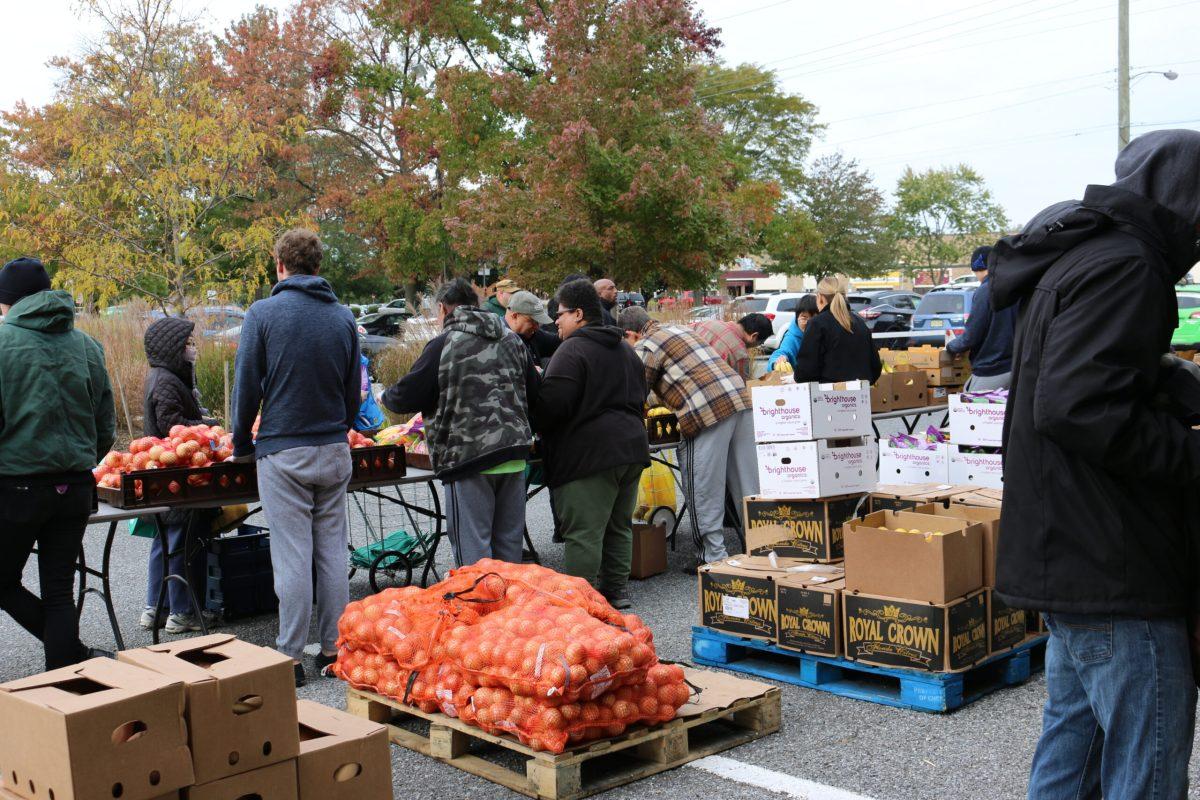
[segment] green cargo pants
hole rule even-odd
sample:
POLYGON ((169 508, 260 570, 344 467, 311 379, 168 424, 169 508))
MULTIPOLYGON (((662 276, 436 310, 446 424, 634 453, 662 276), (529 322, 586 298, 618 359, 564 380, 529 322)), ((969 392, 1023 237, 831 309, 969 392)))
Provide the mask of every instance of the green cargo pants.
POLYGON ((641 463, 610 468, 553 489, 554 506, 559 519, 561 533, 565 541, 565 573, 584 578, 603 592, 612 593, 622 591, 628 582, 632 555, 632 518, 636 503, 639 481, 644 468, 641 463))

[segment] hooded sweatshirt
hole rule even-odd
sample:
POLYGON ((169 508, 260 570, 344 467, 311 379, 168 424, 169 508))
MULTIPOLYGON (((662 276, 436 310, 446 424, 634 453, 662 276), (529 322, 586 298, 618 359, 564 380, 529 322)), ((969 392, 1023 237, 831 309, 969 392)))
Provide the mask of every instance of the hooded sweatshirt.
POLYGON ((1177 316, 1174 285, 1195 262, 1200 199, 1194 188, 1200 169, 1200 132, 1164 131, 1141 136, 1120 153, 1112 186, 1089 186, 1080 202, 1059 203, 1036 216, 1021 234, 999 241, 991 259, 994 308, 1021 304, 1004 432, 1005 484, 995 590, 1006 603, 1025 609, 1063 613, 1175 616, 1187 612, 1196 586, 1189 491, 1200 479, 1200 435, 1155 401, 1165 373, 1159 358, 1167 351, 1177 316))
POLYGON ((637 354, 624 341, 622 331, 615 327, 588 324, 576 331, 561 344, 544 375, 535 415, 545 454, 547 485, 553 488, 610 468, 635 464, 650 465, 650 458, 643 411, 647 390, 644 368, 637 354))
POLYGON ((327 281, 315 275, 295 275, 276 283, 269 298, 255 302, 247 312, 243 322, 236 361, 236 378, 232 406, 234 455, 254 454, 258 458, 288 449, 345 442, 359 409, 361 376, 356 321, 348 308, 341 305, 327 281), (261 421, 256 442, 251 441, 251 428, 261 406, 261 421))
POLYGON ((114 442, 115 416, 112 392, 101 346, 89 336, 74 328, 74 305, 70 295, 62 291, 44 291, 27 296, 13 305, 0 328, 0 481, 16 479, 51 483, 92 482, 91 468, 99 462, 114 442))
POLYGON ((191 320, 175 317, 167 317, 155 321, 147 330, 144 337, 144 349, 151 368, 147 376, 144 393, 144 435, 161 438, 166 437, 173 426, 201 424, 204 420, 204 414, 194 387, 194 367, 183 357, 186 344, 195 327, 191 320))
POLYGON ((527 459, 533 441, 528 410, 537 398, 538 378, 521 338, 507 328, 500 317, 474 306, 457 306, 445 320, 442 333, 429 342, 407 375, 383 394, 382 403, 395 413, 422 412, 427 428, 427 441, 435 474, 448 483, 512 461, 527 459))

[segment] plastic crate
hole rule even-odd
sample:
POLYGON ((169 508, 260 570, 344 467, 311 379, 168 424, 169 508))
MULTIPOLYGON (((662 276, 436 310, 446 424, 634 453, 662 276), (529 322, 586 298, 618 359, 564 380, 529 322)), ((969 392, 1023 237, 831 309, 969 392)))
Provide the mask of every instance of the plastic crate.
POLYGON ((242 525, 236 535, 214 538, 209 542, 207 581, 205 596, 206 607, 210 610, 222 610, 226 619, 233 619, 273 612, 279 607, 274 591, 273 571, 271 563, 269 530, 258 526, 242 525))

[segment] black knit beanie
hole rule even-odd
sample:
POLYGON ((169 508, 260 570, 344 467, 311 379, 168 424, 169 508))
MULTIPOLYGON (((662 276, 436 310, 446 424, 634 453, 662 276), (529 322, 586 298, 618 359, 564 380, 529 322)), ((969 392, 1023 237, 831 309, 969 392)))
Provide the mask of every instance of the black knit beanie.
POLYGON ((6 263, 0 271, 0 304, 13 305, 25 297, 51 288, 50 279, 41 261, 35 258, 22 257, 6 263))

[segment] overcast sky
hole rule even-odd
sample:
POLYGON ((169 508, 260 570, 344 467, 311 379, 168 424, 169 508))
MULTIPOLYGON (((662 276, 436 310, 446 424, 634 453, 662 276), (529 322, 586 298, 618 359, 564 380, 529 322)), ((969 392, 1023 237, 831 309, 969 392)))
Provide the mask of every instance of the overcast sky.
MULTIPOLYGON (((1116 149, 1116 0, 837 0, 698 0, 708 20, 723 29, 723 56, 729 63, 754 62, 777 69, 783 87, 813 100, 828 128, 815 152, 842 151, 869 169, 888 193, 907 164, 917 169, 964 162, 979 170, 1013 222, 1020 223, 1050 202, 1080 196, 1085 184, 1110 182, 1116 149)), ((1132 91, 1133 134, 1161 127, 1200 127, 1200 0, 1131 0, 1131 60, 1134 70, 1175 70, 1180 76, 1173 82, 1153 73, 1136 79, 1132 91)), ((51 95, 54 73, 44 63, 53 55, 73 52, 90 32, 74 13, 72 0, 9 1, 3 17, 9 34, 0 50, 0 107, 9 107, 19 99, 42 103, 51 95)), ((183 8, 203 12, 216 29, 251 7, 249 0, 182 0, 183 8)), ((287 0, 265 0, 265 4, 284 9, 287 0)))

